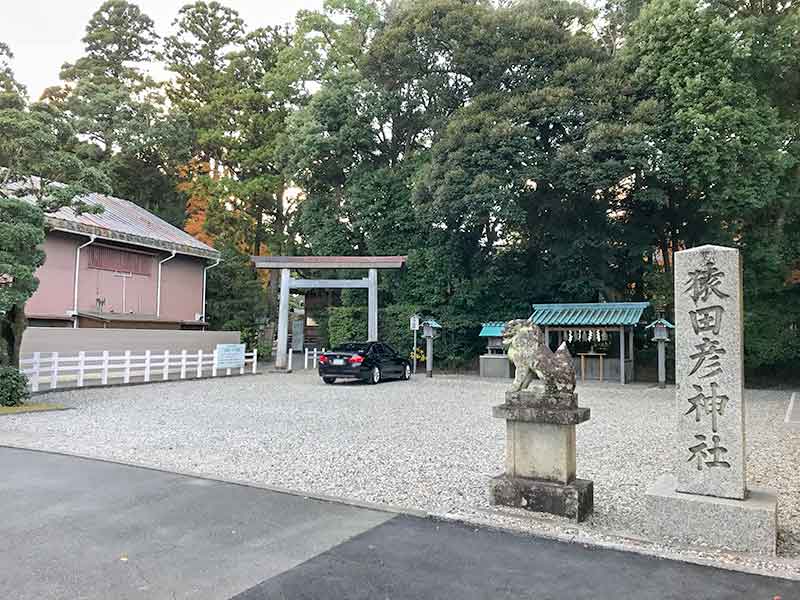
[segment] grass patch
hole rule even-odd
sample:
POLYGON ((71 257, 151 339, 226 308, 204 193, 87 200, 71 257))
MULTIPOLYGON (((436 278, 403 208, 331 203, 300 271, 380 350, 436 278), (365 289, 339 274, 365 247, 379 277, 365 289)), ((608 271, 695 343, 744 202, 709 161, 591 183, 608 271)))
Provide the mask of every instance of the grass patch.
POLYGON ((6 415, 33 412, 39 412, 63 410, 67 410, 69 408, 62 405, 49 403, 29 403, 19 406, 12 406, 8 407, 4 406, 0 406, 0 415, 6 415))

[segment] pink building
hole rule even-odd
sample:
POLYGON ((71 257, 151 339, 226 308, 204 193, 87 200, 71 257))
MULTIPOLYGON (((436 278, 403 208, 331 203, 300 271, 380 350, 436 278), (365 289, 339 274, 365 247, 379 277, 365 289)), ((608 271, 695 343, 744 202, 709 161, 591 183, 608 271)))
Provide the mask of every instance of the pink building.
POLYGON ((70 209, 63 209, 46 217, 49 229, 44 246, 47 261, 38 271, 39 288, 26 304, 26 313, 32 326, 56 326, 163 329, 205 329, 205 295, 206 271, 219 263, 219 253, 181 230, 167 223, 136 204, 110 196, 91 194, 83 200, 88 204, 102 206, 102 213, 77 215, 70 209))

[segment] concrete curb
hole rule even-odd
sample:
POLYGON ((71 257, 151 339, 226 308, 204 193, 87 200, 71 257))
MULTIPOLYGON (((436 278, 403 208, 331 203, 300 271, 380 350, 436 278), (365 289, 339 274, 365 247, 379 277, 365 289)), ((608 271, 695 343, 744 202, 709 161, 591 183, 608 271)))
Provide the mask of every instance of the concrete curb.
MULTIPOLYGON (((522 537, 531 537, 545 539, 570 544, 578 544, 586 547, 631 553, 658 559, 670 560, 729 571, 796 581, 800 581, 800 573, 775 572, 768 569, 733 564, 708 558, 688 556, 682 553, 646 547, 637 544, 631 538, 619 537, 619 542, 593 539, 582 534, 568 534, 536 531, 488 523, 484 521, 424 511, 416 509, 369 502, 350 498, 333 496, 267 485, 249 481, 229 479, 189 472, 171 470, 134 462, 88 456, 70 452, 39 449, 5 443, 0 443, 0 448, 4 448, 65 456, 86 460, 113 464, 180 476, 234 485, 289 495, 306 499, 398 515, 404 515, 438 522, 459 524, 464 526, 513 534, 522 537)), ((649 542, 642 540, 639 544, 649 542)))

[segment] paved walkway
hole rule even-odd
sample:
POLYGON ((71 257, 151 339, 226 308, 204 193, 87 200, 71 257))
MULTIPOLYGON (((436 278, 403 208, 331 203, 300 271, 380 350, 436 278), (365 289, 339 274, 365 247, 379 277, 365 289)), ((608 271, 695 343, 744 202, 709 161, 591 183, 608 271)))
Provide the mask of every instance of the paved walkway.
POLYGON ((761 577, 499 532, 388 514, 219 482, 41 452, 0 448, 0 495, 4 517, 0 521, 0 598, 31 599, 144 599, 179 598, 255 600, 268 599, 379 599, 620 598, 753 598, 800 598, 800 582, 761 577))

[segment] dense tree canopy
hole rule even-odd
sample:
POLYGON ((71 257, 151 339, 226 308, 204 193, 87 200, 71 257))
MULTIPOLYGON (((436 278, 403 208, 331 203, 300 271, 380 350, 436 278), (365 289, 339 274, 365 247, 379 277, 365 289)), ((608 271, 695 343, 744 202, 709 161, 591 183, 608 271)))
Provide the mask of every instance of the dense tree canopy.
MULTIPOLYGON (((249 253, 320 254, 409 254, 407 270, 381 276, 382 303, 431 310, 446 324, 443 352, 455 361, 469 361, 479 348, 475 335, 481 321, 525 316, 532 301, 648 300, 670 313, 673 252, 705 242, 738 246, 744 253, 748 367, 777 368, 796 361, 800 271, 800 13, 796 4, 685 0, 609 0, 600 8, 566 0, 327 0, 322 11, 303 11, 287 26, 252 29, 224 2, 196 1, 181 8, 166 39, 158 39, 153 21, 131 1, 106 0, 87 24, 84 55, 62 67, 63 88, 50 89, 40 103, 28 104, 8 65, 9 49, 0 43, 0 90, 4 114, 0 143, 0 165, 74 183, 96 170, 106 175, 115 193, 148 207, 225 251, 227 267, 212 270, 209 313, 215 325, 251 329, 268 304, 245 257, 249 253), (37 135, 49 137, 23 159, 13 148, 37 135), (146 64, 161 61, 171 74, 167 82, 153 81, 146 64)), ((361 305, 365 299, 357 293, 343 295, 344 304, 361 305)))

